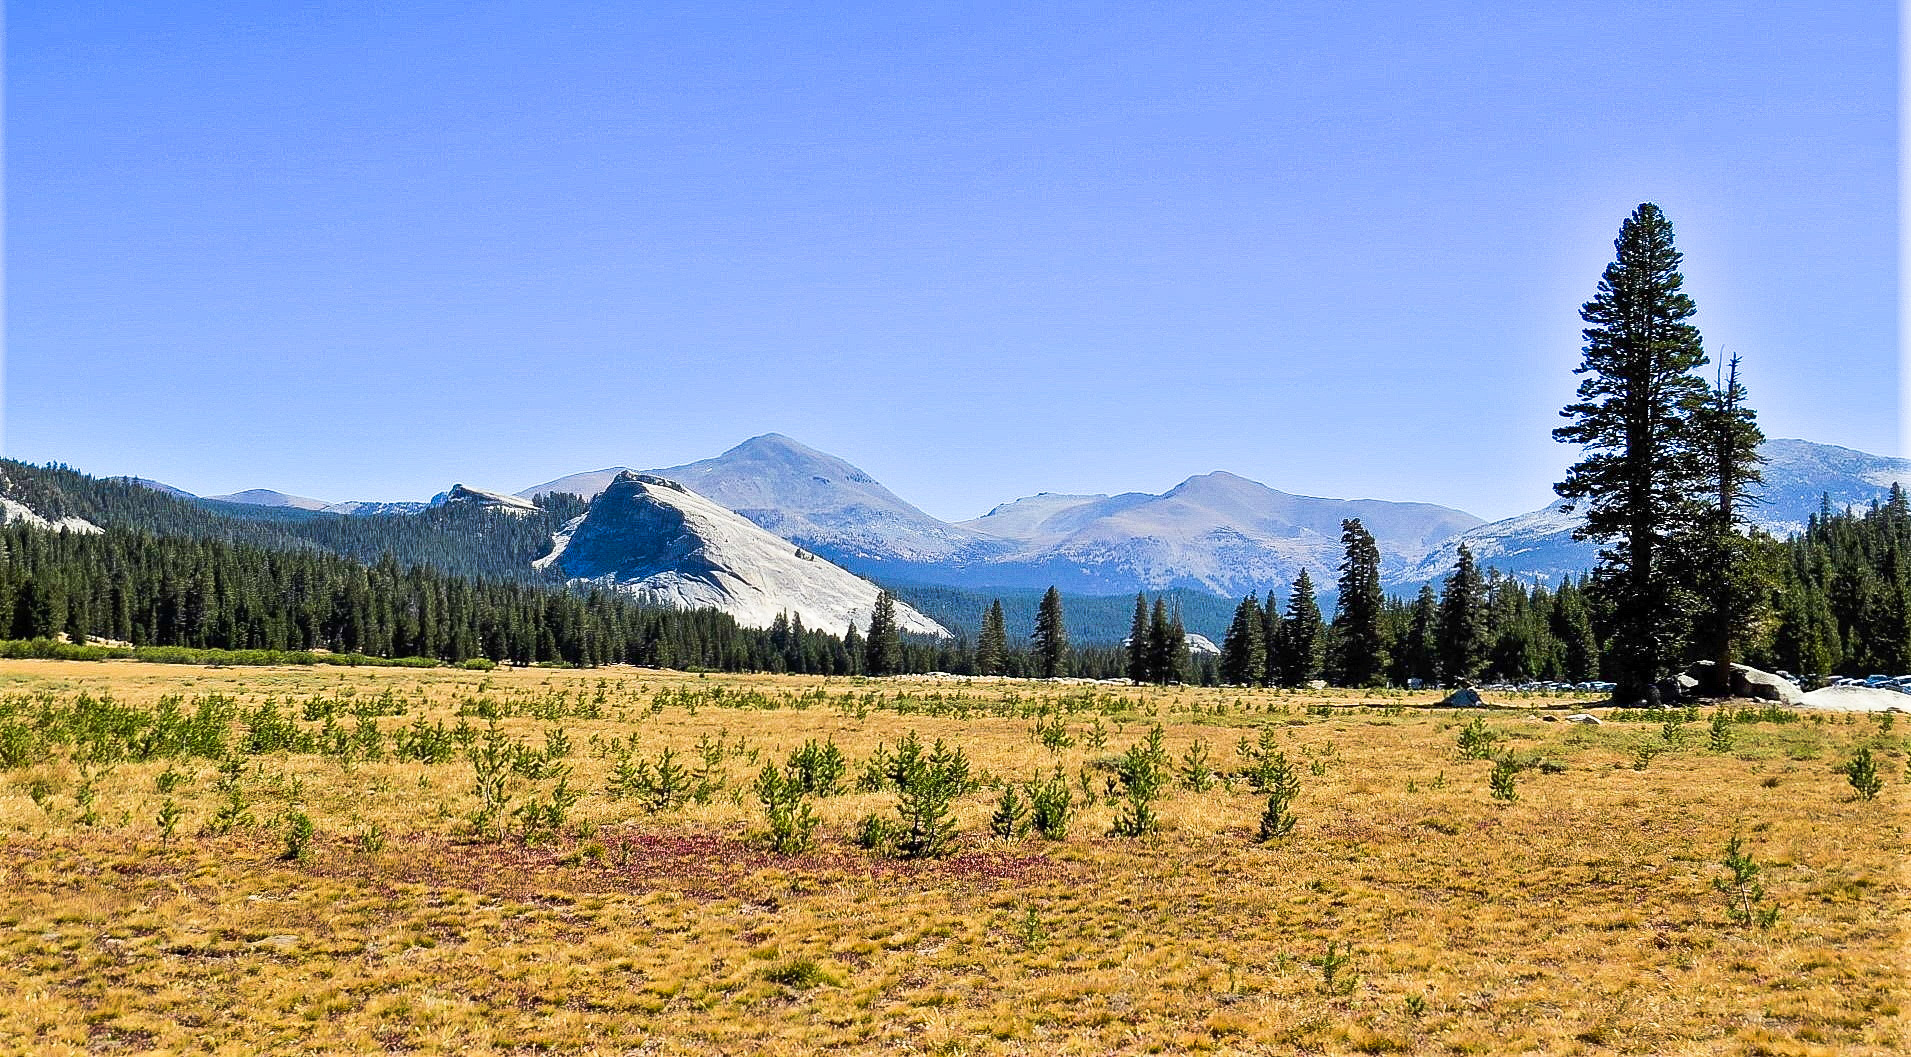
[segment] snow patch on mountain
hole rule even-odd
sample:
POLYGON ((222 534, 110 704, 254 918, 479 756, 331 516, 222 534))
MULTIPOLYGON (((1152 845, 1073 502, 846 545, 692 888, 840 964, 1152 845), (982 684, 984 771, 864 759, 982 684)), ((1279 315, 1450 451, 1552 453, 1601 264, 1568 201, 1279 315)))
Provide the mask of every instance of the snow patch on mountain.
MULTIPOLYGON (((555 535, 552 551, 536 563, 539 568, 554 567, 572 581, 600 584, 655 602, 682 608, 712 607, 730 614, 746 627, 768 627, 780 612, 801 618, 806 626, 840 633, 852 623, 866 630, 881 589, 678 483, 660 477, 623 472, 593 501, 588 511, 555 535)), ((896 604, 898 628, 909 633, 948 637, 948 630, 900 601, 896 604)))

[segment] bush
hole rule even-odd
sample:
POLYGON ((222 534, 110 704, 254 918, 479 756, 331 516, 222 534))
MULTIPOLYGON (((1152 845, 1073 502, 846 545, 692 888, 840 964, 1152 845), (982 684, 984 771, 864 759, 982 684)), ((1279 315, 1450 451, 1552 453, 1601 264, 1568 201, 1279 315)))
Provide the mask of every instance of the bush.
POLYGON ((937 858, 952 852, 956 830, 952 806, 954 798, 968 791, 972 780, 970 763, 960 748, 949 749, 939 738, 926 754, 917 735, 912 730, 899 744, 889 764, 886 780, 898 790, 900 825, 894 835, 894 851, 903 858, 937 858))
POLYGON ((1869 747, 1860 748, 1855 756, 1842 769, 1850 784, 1863 800, 1872 800, 1881 792, 1884 784, 1869 747))
POLYGON ((1725 710, 1721 709, 1714 712, 1710 722, 1709 745, 1710 750, 1717 753, 1726 753, 1732 750, 1735 741, 1730 719, 1725 710))
POLYGON ((785 855, 799 854, 810 849, 818 820, 798 785, 773 764, 765 764, 757 779, 756 792, 764 808, 768 825, 767 842, 772 851, 785 855))
POLYGON ((308 857, 310 843, 315 833, 315 828, 311 819, 302 811, 294 811, 285 817, 284 849, 281 858, 287 861, 303 861, 308 857))
POLYGON ((1030 807, 1032 830, 1046 840, 1060 841, 1066 838, 1073 814, 1074 804, 1073 794, 1066 778, 1058 765, 1048 779, 1030 783, 1024 788, 1030 807))
POLYGON ((990 820, 991 834, 998 839, 1006 841, 1020 840, 1027 835, 1030 825, 1030 810, 1026 798, 1021 795, 1013 784, 1005 784, 990 820))
POLYGON ((881 815, 872 813, 862 818, 852 839, 859 847, 873 851, 886 849, 890 847, 893 837, 892 825, 881 815))
POLYGON ((1261 776, 1268 799, 1259 823, 1257 838, 1260 843, 1267 843, 1291 835, 1297 820, 1290 809, 1298 794, 1300 786, 1298 777, 1282 753, 1275 753, 1263 763, 1261 776))
POLYGON ((1483 760, 1491 757, 1493 747, 1500 737, 1499 733, 1488 728, 1483 718, 1476 716, 1463 728, 1458 738, 1458 745, 1462 758, 1472 760, 1483 760))
POLYGON ((798 784, 805 795, 824 797, 836 794, 846 771, 846 763, 842 753, 832 740, 821 744, 811 739, 789 756, 786 768, 788 776, 798 784))
POLYGON ((173 798, 167 797, 162 804, 156 819, 163 843, 172 843, 177 826, 184 813, 183 810, 173 798))
POLYGON ((1502 760, 1496 762, 1489 777, 1492 798, 1507 804, 1518 799, 1515 784, 1518 768, 1512 761, 1502 760))
POLYGON ((1207 744, 1200 740, 1196 740, 1182 757, 1179 775, 1184 786, 1194 793, 1203 793, 1213 788, 1216 781, 1216 775, 1209 761, 1209 752, 1207 744))
POLYGON ((1777 921, 1779 910, 1777 903, 1765 904, 1766 894, 1758 878, 1761 868, 1743 848, 1741 837, 1735 834, 1728 843, 1722 863, 1729 872, 1728 876, 1714 879, 1714 886, 1726 899, 1728 920, 1736 925, 1769 928, 1777 921))
POLYGON ((1132 746, 1116 761, 1115 770, 1125 801, 1113 824, 1109 835, 1136 838, 1155 832, 1159 827, 1159 818, 1152 805, 1159 797, 1167 781, 1167 760, 1162 745, 1162 728, 1156 724, 1145 741, 1132 746))

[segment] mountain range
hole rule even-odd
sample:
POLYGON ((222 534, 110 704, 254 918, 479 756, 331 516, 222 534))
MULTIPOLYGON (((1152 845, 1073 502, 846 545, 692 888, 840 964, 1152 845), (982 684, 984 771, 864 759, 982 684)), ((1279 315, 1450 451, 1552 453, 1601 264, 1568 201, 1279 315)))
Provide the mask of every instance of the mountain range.
MULTIPOLYGON (((1340 521, 1358 517, 1375 536, 1390 571, 1401 571, 1449 538, 1483 523, 1472 514, 1431 504, 1298 497, 1223 471, 1193 477, 1162 494, 1038 495, 998 506, 983 516, 960 524, 940 521, 903 500, 852 464, 775 433, 753 438, 712 459, 644 472, 676 481, 852 571, 886 582, 978 588, 1058 587, 1079 594, 1118 594, 1186 588, 1232 596, 1289 584, 1303 567, 1329 579, 1340 552, 1340 521)), ((519 492, 528 498, 566 491, 590 500, 623 466, 562 477, 519 492)))
MULTIPOLYGON (((1007 502, 968 522, 944 522, 916 508, 851 463, 775 433, 750 439, 711 459, 642 471, 643 476, 676 483, 772 534, 857 575, 900 586, 1014 590, 1052 586, 1082 596, 1177 590, 1233 596, 1285 589, 1303 567, 1324 587, 1331 585, 1340 556, 1340 521, 1357 516, 1377 539, 1387 586, 1403 592, 1445 576, 1464 542, 1486 566, 1530 582, 1554 582, 1592 567, 1597 547, 1572 537, 1581 520, 1561 503, 1491 524, 1463 511, 1432 504, 1300 497, 1221 470, 1192 477, 1159 495, 1139 492, 1105 495, 1040 494, 1007 502)), ((1760 525, 1780 536, 1798 530, 1827 498, 1834 508, 1877 501, 1896 482, 1911 484, 1911 462, 1800 440, 1767 441, 1764 497, 1753 513, 1760 525)), ((618 466, 559 477, 509 496, 458 486, 431 502, 477 502, 522 513, 534 498, 565 492, 591 500, 632 470, 618 466)), ((263 489, 217 498, 226 503, 256 503, 348 515, 410 513, 423 503, 321 503, 263 489)))

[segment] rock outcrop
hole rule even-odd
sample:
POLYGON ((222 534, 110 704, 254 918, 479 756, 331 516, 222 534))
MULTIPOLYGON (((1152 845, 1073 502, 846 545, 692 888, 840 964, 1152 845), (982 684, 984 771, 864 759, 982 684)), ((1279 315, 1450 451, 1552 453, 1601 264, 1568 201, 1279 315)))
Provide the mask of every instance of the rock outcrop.
MULTIPOLYGON (((1795 707, 1803 704, 1805 695, 1797 685, 1782 677, 1739 664, 1733 664, 1730 691, 1732 696, 1777 702, 1784 705, 1795 707)), ((1711 685, 1715 661, 1698 661, 1686 670, 1685 677, 1695 681, 1695 685, 1690 688, 1704 694, 1711 685)))
MULTIPOLYGON (((588 511, 557 535, 552 552, 538 561, 539 567, 555 567, 571 580, 596 583, 678 608, 712 607, 727 612, 745 626, 768 627, 781 612, 808 626, 841 634, 852 623, 866 631, 880 590, 876 585, 763 530, 749 520, 670 480, 622 471, 592 503, 588 511)), ((948 631, 904 603, 895 604, 898 628, 909 633, 947 637, 948 631)))

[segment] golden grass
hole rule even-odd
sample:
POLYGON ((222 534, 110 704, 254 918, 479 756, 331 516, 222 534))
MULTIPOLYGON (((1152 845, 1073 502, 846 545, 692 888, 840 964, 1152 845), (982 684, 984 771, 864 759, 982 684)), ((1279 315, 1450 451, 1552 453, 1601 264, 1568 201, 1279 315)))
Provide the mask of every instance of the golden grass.
MULTIPOLYGON (((201 833, 221 803, 216 760, 154 760, 81 770, 65 750, 0 775, 0 1049, 8 1052, 1173 1053, 1883 1054, 1905 1052, 1906 732, 1865 717, 1738 725, 1731 752, 1708 752, 1704 723, 1685 723, 1686 744, 1635 767, 1639 745, 1665 742, 1657 722, 1584 727, 1542 720, 1540 699, 1487 715, 1504 748, 1564 767, 1521 772, 1516 803, 1489 798, 1486 762, 1460 759, 1455 736, 1469 716, 1424 707, 1434 696, 708 676, 629 670, 201 669, 132 664, 0 661, 0 695, 93 693, 149 709, 165 695, 229 694, 248 710, 271 698, 296 715, 313 699, 363 701, 391 691, 406 712, 377 720, 385 734, 419 719, 484 726, 479 709, 506 712, 500 728, 533 745, 561 726, 573 744, 570 782, 587 793, 555 843, 483 842, 471 836, 472 766, 280 753, 247 758, 242 783, 255 824, 217 837, 201 833), (1075 783, 1159 723, 1174 759, 1199 738, 1219 768, 1240 769, 1235 742, 1269 727, 1302 776, 1295 834, 1271 847, 1253 842, 1263 799, 1244 788, 1173 792, 1161 805, 1163 832, 1142 841, 1106 837, 1116 808, 1100 801, 1080 814, 1066 842, 988 840, 992 791, 960 800, 961 847, 951 859, 911 864, 861 851, 848 838, 860 817, 893 810, 893 793, 826 797, 814 852, 779 858, 755 842, 762 816, 749 787, 756 768, 812 738, 835 740, 855 773, 875 748, 912 730, 962 746, 980 776, 1021 780, 1060 765, 1075 783), (669 745, 695 765, 698 740, 722 738, 726 787, 712 802, 654 815, 604 792, 612 738, 648 757, 669 745), (1732 833, 1742 833, 1781 915, 1771 929, 1730 925, 1712 883, 1732 833), (1889 782, 1877 801, 1856 800, 1838 767, 1859 744, 1871 745, 1889 782), (297 808, 317 824, 308 859, 284 861, 279 816, 297 808), (1033 711, 1062 708, 1073 745, 1056 750, 1036 739, 1033 711), (183 817, 163 844, 158 780, 170 767, 183 817), (1321 963, 1330 943, 1350 954, 1329 985, 1321 963), (91 778, 93 825, 75 796, 91 778), (371 851, 358 838, 374 826, 385 842, 371 851)), ((518 782, 519 800, 551 783, 518 782)))

